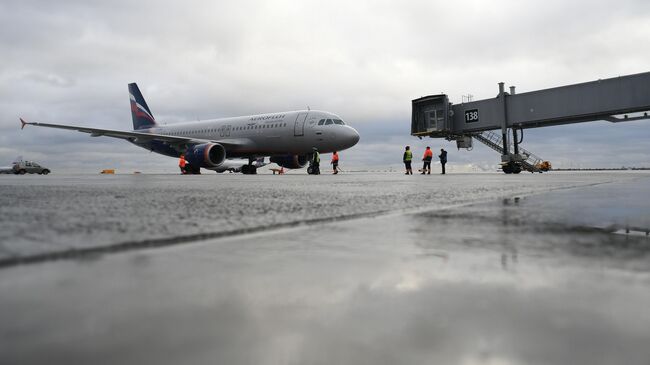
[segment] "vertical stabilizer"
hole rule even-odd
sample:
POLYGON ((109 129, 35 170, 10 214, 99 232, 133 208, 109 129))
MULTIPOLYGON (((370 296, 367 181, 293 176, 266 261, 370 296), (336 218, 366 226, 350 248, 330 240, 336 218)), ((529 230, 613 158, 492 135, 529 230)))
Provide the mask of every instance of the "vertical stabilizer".
POLYGON ((134 130, 149 128, 156 126, 156 122, 149 108, 136 83, 132 83, 128 85, 130 97, 130 103, 134 130))

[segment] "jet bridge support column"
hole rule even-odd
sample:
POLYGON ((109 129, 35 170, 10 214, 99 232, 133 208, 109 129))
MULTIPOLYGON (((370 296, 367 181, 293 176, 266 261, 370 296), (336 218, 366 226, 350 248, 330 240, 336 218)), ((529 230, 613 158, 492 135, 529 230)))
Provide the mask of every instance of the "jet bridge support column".
MULTIPOLYGON (((512 129, 513 139, 513 152, 517 157, 519 154, 519 140, 517 132, 516 126, 513 125, 512 129)), ((515 86, 510 86, 510 96, 515 95, 515 86)), ((522 137, 523 135, 523 129, 522 131, 522 137)))
POLYGON ((509 152, 508 151, 507 125, 507 109, 506 105, 504 87, 504 83, 500 81, 499 86, 499 97, 502 104, 503 110, 503 117, 501 129, 502 129, 502 138, 503 150, 502 161, 504 156, 508 156, 509 152))
POLYGON ((508 121, 508 110, 507 99, 508 95, 504 89, 504 82, 499 82, 499 97, 502 109, 502 122, 501 126, 502 132, 502 139, 503 153, 501 157, 501 164, 503 172, 508 174, 513 173, 517 174, 521 172, 520 162, 521 158, 518 154, 517 137, 515 127, 512 128, 513 134, 514 154, 511 154, 509 150, 508 129, 509 122, 508 121))

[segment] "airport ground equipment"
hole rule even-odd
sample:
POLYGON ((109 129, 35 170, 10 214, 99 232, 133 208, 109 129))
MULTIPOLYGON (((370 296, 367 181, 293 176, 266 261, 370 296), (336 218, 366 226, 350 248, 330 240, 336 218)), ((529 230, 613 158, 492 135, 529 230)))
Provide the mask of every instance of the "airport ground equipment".
POLYGON ((446 94, 432 95, 412 100, 412 114, 411 135, 419 137, 444 138, 451 141, 456 141, 458 148, 471 148, 473 137, 500 153, 502 170, 506 173, 519 173, 523 169, 534 172, 545 170, 540 167, 551 167, 539 158, 519 146, 524 129, 605 120, 613 123, 646 119, 650 119, 650 72, 637 74, 522 93, 515 93, 515 87, 510 87, 510 93, 505 91, 503 82, 499 84, 499 93, 495 98, 451 104, 446 94), (489 131, 501 129, 500 136, 496 133, 489 131), (508 138, 510 130, 513 138, 508 138), (630 116, 631 113, 644 113, 630 116))

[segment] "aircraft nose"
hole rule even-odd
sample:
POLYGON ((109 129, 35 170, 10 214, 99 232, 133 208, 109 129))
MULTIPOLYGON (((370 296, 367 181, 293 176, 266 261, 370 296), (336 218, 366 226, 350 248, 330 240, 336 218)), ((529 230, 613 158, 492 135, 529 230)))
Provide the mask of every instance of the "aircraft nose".
POLYGON ((348 126, 347 130, 346 131, 346 139, 350 144, 350 146, 353 146, 357 144, 360 139, 360 136, 358 132, 353 128, 348 126))

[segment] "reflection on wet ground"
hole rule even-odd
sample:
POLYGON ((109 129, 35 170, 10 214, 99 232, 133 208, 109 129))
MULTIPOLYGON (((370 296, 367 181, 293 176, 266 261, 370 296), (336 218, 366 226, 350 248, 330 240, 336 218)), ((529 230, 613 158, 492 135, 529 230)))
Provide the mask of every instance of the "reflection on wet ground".
POLYGON ((489 202, 331 222, 220 238, 190 245, 127 252, 89 260, 57 261, 0 270, 0 352, 8 363, 135 363, 358 364, 647 364, 650 357, 650 290, 649 237, 614 233, 626 225, 647 229, 650 210, 648 176, 616 182, 536 194, 517 194, 489 202))

